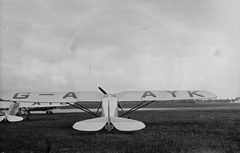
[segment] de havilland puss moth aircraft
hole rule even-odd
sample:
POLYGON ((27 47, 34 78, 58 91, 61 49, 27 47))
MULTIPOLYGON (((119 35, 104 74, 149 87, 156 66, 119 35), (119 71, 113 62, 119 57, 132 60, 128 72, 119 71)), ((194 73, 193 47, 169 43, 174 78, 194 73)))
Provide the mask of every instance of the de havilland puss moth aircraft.
MULTIPOLYGON (((0 99, 0 115, 2 114, 6 114, 5 112, 9 112, 5 110, 12 108, 16 114, 23 116, 24 116, 24 118, 28 120, 30 115, 32 111, 43 111, 47 113, 45 114, 51 114, 53 113, 53 109, 61 108, 62 106, 66 106, 69 104, 55 103, 41 103, 37 102, 31 103, 19 103, 19 105, 15 104, 15 107, 10 105, 14 105, 14 104, 9 102, 10 101, 4 101, 0 99), (4 112, 1 111, 6 111, 4 112)), ((10 122, 14 122, 14 119, 13 121, 6 118, 4 118, 10 122)), ((14 115, 13 113, 12 115, 14 115)))
POLYGON ((216 95, 209 92, 200 90, 194 91, 156 91, 123 91, 116 94, 109 94, 99 87, 99 90, 103 93, 96 92, 90 91, 92 92, 46 92, 42 93, 38 92, 20 92, 13 95, 8 99, 4 100, 14 102, 11 106, 6 114, 6 118, 9 112, 11 116, 9 118, 13 121, 21 121, 22 119, 18 116, 14 116, 14 107, 16 108, 19 103, 32 103, 36 102, 43 103, 56 103, 67 104, 78 108, 88 113, 96 116, 96 118, 76 122, 73 126, 74 129, 82 131, 100 131, 104 126, 106 130, 110 131, 114 128, 120 131, 133 131, 140 130, 145 128, 145 124, 140 121, 135 120, 127 118, 123 118, 127 115, 147 105, 154 102, 162 102, 180 100, 208 99, 216 98, 216 95), (99 102, 99 106, 96 112, 94 112, 87 108, 81 105, 85 102, 99 102), (127 111, 124 112, 121 104, 126 102, 135 102, 136 105, 127 111), (120 108, 122 112, 120 116, 118 113, 120 108), (101 107, 101 116, 98 112, 101 107))

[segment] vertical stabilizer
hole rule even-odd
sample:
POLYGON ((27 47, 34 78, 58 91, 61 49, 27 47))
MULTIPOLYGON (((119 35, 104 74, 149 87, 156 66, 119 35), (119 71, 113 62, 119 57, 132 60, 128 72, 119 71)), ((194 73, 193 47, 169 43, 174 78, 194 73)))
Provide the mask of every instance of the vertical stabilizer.
POLYGON ((8 115, 16 115, 17 111, 18 113, 18 108, 20 104, 18 103, 12 103, 9 108, 7 112, 8 115))
POLYGON ((108 121, 106 125, 105 124, 105 129, 109 132, 114 128, 111 122, 110 111, 110 104, 108 99, 108 114, 107 118, 108 116, 108 121))

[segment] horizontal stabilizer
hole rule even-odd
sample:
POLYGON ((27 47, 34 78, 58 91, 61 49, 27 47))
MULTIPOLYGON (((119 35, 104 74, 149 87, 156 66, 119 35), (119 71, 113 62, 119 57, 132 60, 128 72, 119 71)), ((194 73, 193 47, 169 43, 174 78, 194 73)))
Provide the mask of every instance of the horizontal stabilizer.
POLYGON ((76 122, 73 126, 74 129, 81 131, 97 131, 101 130, 105 125, 107 121, 108 123, 108 118, 106 117, 100 117, 98 118, 90 119, 82 121, 76 122))
POLYGON ((117 117, 111 117, 111 122, 114 126, 117 129, 121 131, 133 131, 140 130, 144 128, 145 128, 145 124, 139 121, 134 120, 130 119, 123 118, 117 117))
POLYGON ((5 114, 4 116, 0 116, 0 122, 4 120, 5 118, 5 114))
POLYGON ((7 120, 10 122, 18 122, 23 120, 23 117, 11 115, 7 115, 7 120))

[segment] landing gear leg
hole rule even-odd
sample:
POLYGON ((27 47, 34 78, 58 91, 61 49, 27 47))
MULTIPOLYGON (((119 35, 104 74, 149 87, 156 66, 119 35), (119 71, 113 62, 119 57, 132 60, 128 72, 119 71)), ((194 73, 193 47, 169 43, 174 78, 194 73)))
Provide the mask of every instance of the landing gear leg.
POLYGON ((23 113, 23 115, 22 115, 25 120, 30 120, 29 117, 30 113, 31 114, 29 110, 24 110, 23 113))

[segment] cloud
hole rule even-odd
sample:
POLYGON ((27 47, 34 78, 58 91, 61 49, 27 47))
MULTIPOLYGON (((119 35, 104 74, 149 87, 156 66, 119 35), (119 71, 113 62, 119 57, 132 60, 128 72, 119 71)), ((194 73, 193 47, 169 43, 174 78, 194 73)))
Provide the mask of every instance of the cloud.
POLYGON ((216 49, 214 53, 213 54, 214 57, 220 57, 221 55, 221 50, 220 49, 216 49))
POLYGON ((66 84, 67 82, 63 76, 51 76, 50 79, 54 82, 58 84, 66 84))
POLYGON ((99 2, 91 1, 30 1, 1 1, 1 31, 0 35, 1 39, 1 66, 1 90, 43 90, 47 89, 52 90, 92 90, 99 86, 103 86, 111 91, 157 89, 179 89, 198 88, 215 91, 224 97, 239 95, 240 90, 238 86, 239 82, 239 44, 239 2, 234 0, 226 1, 191 1, 187 0, 179 1, 172 0, 168 1, 123 1, 113 2, 108 0, 99 2), (228 92, 221 89, 228 88, 228 92), (91 64, 91 70, 88 69, 91 64))

